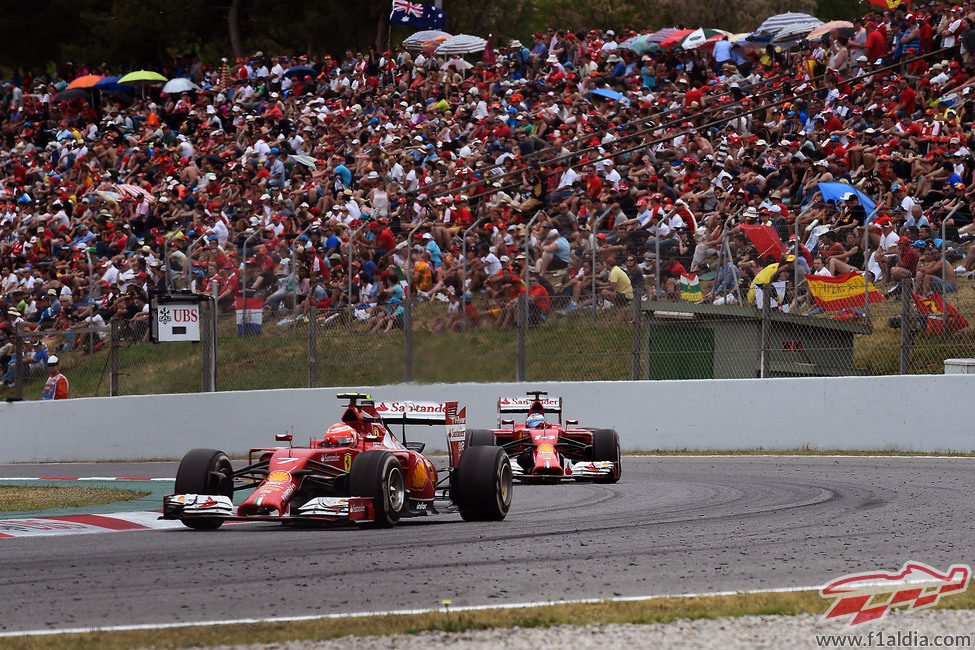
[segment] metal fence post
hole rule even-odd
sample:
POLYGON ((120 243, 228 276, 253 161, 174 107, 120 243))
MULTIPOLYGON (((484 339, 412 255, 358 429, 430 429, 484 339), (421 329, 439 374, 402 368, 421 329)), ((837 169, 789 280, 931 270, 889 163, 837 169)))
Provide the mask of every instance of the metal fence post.
POLYGON ((901 281, 901 307, 900 340, 900 374, 905 375, 910 374, 911 327, 913 319, 912 316, 912 305, 911 294, 913 290, 913 280, 910 278, 906 278, 901 281))
MULTIPOLYGON (((110 338, 109 345, 110 367, 110 396, 119 396, 119 380, 118 351, 120 334, 119 327, 119 321, 114 318, 110 320, 110 338)), ((93 336, 89 333, 89 337, 93 336)))
POLYGON ((23 362, 24 352, 24 326, 23 322, 18 322, 15 329, 14 352, 15 358, 14 399, 19 401, 23 399, 24 383, 23 370, 24 366, 23 362))
POLYGON ((769 376, 770 354, 770 316, 772 292, 774 288, 772 284, 763 284, 762 289, 763 295, 761 317, 761 360, 760 377, 765 378, 769 376))
POLYGON ((528 317, 527 292, 519 295, 517 310, 517 343, 516 366, 516 382, 525 382, 526 333, 527 335, 528 317))
POLYGON ((632 357, 631 380, 637 380, 640 378, 641 366, 642 326, 642 304, 643 284, 642 280, 638 282, 633 282, 633 291, 632 312, 633 318, 632 341, 632 357))
POLYGON ((318 371, 317 364, 317 306, 313 304, 309 306, 308 319, 308 384, 310 388, 316 387, 318 382, 317 377, 318 371))
POLYGON ((413 342, 413 336, 412 291, 407 295, 403 306, 404 310, 404 382, 413 382, 413 359, 414 355, 413 342))

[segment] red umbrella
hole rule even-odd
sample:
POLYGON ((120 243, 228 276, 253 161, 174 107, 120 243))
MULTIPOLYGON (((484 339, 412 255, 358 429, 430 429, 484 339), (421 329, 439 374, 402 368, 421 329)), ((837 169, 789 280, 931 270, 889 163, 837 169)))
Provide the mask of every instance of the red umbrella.
POLYGON ((684 29, 682 30, 678 30, 667 36, 660 44, 660 48, 671 48, 675 46, 696 30, 684 29))
POLYGON ((77 78, 68 84, 67 89, 71 89, 82 88, 80 89, 90 88, 103 79, 104 77, 100 75, 95 75, 89 74, 77 78))

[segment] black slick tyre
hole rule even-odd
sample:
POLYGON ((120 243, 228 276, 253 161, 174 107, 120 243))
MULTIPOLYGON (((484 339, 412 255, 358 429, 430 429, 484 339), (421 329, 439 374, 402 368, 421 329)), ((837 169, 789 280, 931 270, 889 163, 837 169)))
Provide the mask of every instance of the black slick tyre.
POLYGON ((619 481, 621 476, 620 447, 618 433, 612 429, 594 429, 592 439, 593 461, 612 461, 615 465, 613 473, 607 476, 597 477, 593 479, 595 483, 615 483, 619 481))
POLYGON ((372 499, 375 515, 373 526, 379 528, 390 528, 397 524, 405 507, 406 499, 405 477, 398 460, 392 453, 378 450, 360 452, 353 460, 349 474, 349 497, 367 497, 372 499))
MULTIPOLYGON (((229 459, 223 451, 201 448, 192 450, 185 454, 179 465, 175 480, 174 490, 176 494, 196 494, 233 497, 232 465, 229 459)), ((223 520, 219 518, 203 518, 194 517, 179 520, 187 527, 198 530, 214 530, 222 526, 223 520)))
POLYGON ((496 446, 496 438, 494 432, 489 430, 472 429, 465 432, 465 448, 468 448, 476 446, 496 446))
POLYGON ((513 483, 510 459, 500 447, 492 446, 473 446, 465 449, 455 470, 451 497, 457 506, 463 519, 467 521, 500 521, 506 517, 511 504, 513 483))

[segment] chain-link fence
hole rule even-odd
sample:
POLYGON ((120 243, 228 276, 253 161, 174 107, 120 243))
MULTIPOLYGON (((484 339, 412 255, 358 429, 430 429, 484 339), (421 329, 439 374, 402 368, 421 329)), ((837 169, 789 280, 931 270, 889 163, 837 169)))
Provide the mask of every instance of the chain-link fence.
MULTIPOLYGON (((623 254, 620 267, 605 259, 576 261, 567 269, 530 275, 528 285, 515 275, 499 291, 460 296, 449 290, 368 308, 328 310, 285 304, 279 312, 263 311, 260 328, 243 331, 233 310, 219 313, 214 326, 201 326, 203 340, 196 343, 148 343, 145 321, 112 320, 107 326, 35 331, 20 324, 12 342, 0 349, 5 398, 40 399, 47 376, 46 357, 57 353, 70 384, 70 397, 189 392, 213 390, 235 390, 421 382, 496 381, 562 381, 908 374, 943 372, 945 359, 975 357, 975 283, 962 276, 952 285, 914 286, 911 280, 879 287, 868 306, 823 313, 814 303, 778 293, 775 287, 742 287, 738 300, 710 302, 709 281, 682 294, 674 277, 656 282, 654 261, 639 266, 623 254), (628 287, 613 270, 631 266, 628 287), (211 333, 215 333, 215 365, 211 360, 211 333)), ((209 307, 204 305, 204 319, 209 323, 209 307)))

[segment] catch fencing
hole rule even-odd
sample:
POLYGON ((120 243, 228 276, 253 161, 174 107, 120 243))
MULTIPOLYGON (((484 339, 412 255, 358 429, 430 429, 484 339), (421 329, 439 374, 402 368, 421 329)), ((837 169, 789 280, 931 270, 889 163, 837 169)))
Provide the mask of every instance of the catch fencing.
MULTIPOLYGON (((634 276, 632 300, 613 295, 597 264, 595 300, 589 275, 593 267, 574 269, 579 288, 552 272, 541 276, 551 289, 550 295, 519 294, 520 281, 514 282, 493 302, 477 294, 468 306, 445 291, 422 301, 415 297, 389 309, 321 310, 297 302, 263 314, 260 332, 241 336, 233 311, 214 314, 205 303, 202 313, 203 340, 197 343, 148 343, 144 323, 113 320, 105 327, 34 331, 20 323, 11 344, 0 350, 5 375, 4 398, 39 400, 48 372, 34 357, 40 349, 60 357, 72 397, 386 384, 413 382, 575 381, 918 374, 942 373, 945 359, 975 357, 975 293, 969 280, 959 277, 956 291, 917 295, 910 280, 881 288, 887 299, 838 314, 817 313, 814 304, 792 299, 784 313, 773 286, 749 302, 747 286, 728 305, 683 298, 672 278, 657 284, 653 263, 634 276)), ((708 280, 700 292, 707 297, 708 280)))

